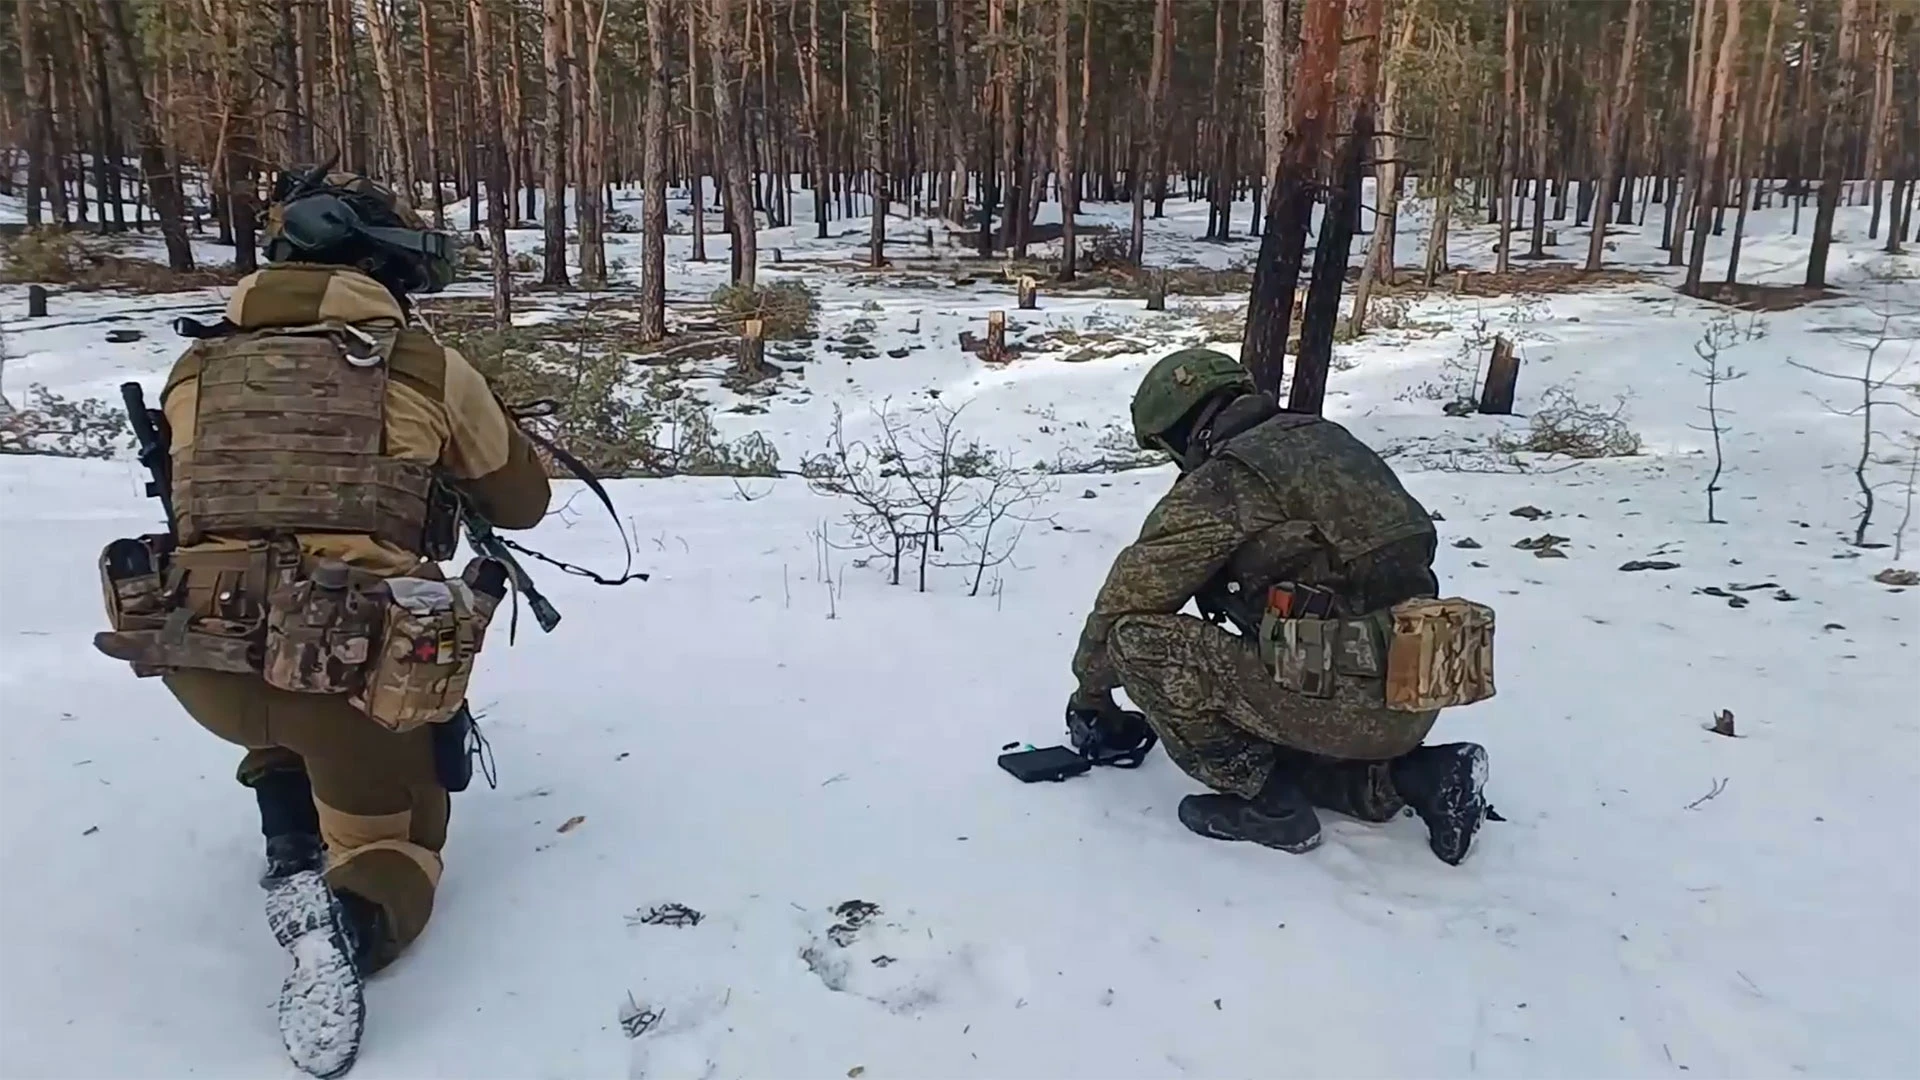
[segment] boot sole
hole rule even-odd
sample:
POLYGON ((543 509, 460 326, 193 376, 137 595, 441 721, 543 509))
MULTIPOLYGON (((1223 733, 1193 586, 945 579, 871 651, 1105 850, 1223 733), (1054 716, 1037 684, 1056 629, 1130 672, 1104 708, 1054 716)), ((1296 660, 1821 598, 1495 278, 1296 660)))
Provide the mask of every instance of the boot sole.
POLYGON ((303 871, 279 880, 268 890, 267 917, 276 939, 291 955, 294 965, 283 984, 277 1006, 278 1021, 288 1058, 304 1072, 324 1080, 340 1077, 353 1068, 366 1020, 363 987, 344 933, 344 914, 319 873, 303 871))
POLYGON ((1484 794, 1489 768, 1485 748, 1475 745, 1462 763, 1456 763, 1453 775, 1441 791, 1439 808, 1441 819, 1438 825, 1429 820, 1430 846, 1436 856, 1449 865, 1459 865, 1469 852, 1478 830, 1486 819, 1488 809, 1484 794))

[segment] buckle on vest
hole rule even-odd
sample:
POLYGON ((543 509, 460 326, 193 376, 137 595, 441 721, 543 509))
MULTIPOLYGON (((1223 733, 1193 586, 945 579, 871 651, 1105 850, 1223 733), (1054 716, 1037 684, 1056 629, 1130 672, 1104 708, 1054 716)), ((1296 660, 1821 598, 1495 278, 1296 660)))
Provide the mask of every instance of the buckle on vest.
POLYGON ((375 367, 383 361, 378 341, 372 336, 350 323, 343 323, 337 329, 358 344, 358 349, 346 340, 339 339, 344 355, 350 364, 360 367, 375 367))

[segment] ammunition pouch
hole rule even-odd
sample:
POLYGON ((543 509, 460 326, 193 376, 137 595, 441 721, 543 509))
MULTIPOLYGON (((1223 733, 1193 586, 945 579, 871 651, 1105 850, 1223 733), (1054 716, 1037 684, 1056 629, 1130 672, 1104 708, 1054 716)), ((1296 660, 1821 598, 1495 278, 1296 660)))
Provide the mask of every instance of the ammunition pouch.
POLYGON ((1473 703, 1493 696, 1492 661, 1493 613, 1487 606, 1461 599, 1415 598, 1382 610, 1355 617, 1293 616, 1270 603, 1261 623, 1257 642, 1264 662, 1282 687, 1306 697, 1328 698, 1341 678, 1382 681, 1385 706, 1393 711, 1420 712, 1473 703))
POLYGON ((504 570, 493 560, 477 556, 455 582, 415 577, 380 578, 325 559, 308 568, 296 541, 288 537, 228 550, 174 550, 170 536, 150 536, 112 541, 100 560, 104 598, 111 630, 95 635, 95 646, 104 654, 130 663, 142 678, 187 668, 258 676, 275 688, 298 693, 342 694, 371 719, 396 733, 452 718, 462 706, 489 620, 504 592, 504 570))

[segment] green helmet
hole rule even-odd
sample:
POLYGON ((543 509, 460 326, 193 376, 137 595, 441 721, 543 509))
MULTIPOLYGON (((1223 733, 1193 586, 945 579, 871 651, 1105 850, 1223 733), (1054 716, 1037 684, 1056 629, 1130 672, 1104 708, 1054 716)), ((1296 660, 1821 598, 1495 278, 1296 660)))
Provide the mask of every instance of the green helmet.
POLYGON ((1252 392, 1255 388, 1249 373, 1232 357, 1212 349, 1190 348, 1171 353, 1157 362, 1144 378, 1132 401, 1131 414, 1136 441, 1144 449, 1159 449, 1158 440, 1211 395, 1223 390, 1252 392))
POLYGON ((301 174, 283 173, 267 216, 265 253, 268 261, 338 262, 373 267, 406 292, 436 292, 452 281, 454 245, 447 234, 428 228, 424 220, 392 190, 356 173, 326 172, 324 167, 301 174))

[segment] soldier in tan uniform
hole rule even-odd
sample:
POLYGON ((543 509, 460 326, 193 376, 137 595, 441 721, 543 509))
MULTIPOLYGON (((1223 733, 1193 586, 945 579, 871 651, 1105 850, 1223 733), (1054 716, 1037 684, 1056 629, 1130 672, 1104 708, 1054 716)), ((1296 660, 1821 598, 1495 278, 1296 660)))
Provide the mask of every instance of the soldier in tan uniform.
POLYGON ((390 192, 358 176, 313 178, 269 215, 268 268, 243 279, 232 294, 224 323, 185 351, 167 380, 161 404, 171 431, 174 548, 155 563, 164 598, 156 614, 120 616, 101 648, 162 679, 189 714, 212 733, 246 750, 238 778, 256 794, 268 855, 269 922, 297 962, 281 1000, 282 1031, 295 1062, 314 1075, 335 1076, 351 1067, 363 1011, 357 979, 390 963, 426 927, 440 877, 449 816, 447 760, 463 761, 464 686, 492 598, 471 578, 445 585, 436 559, 451 557, 452 493, 499 528, 530 528, 549 505, 549 481, 532 447, 469 361, 410 323, 409 292, 438 289, 451 278, 450 247, 390 192), (394 644, 403 625, 418 636, 394 644))
POLYGON ((1146 521, 1139 539, 1117 556, 1089 616, 1072 664, 1079 685, 1068 707, 1080 749, 1109 753, 1146 745, 1150 725, 1177 765, 1215 791, 1182 800, 1179 819, 1197 834, 1303 852, 1321 841, 1315 806, 1382 822, 1409 804, 1427 822, 1434 853, 1450 864, 1462 860, 1484 815, 1485 750, 1474 744, 1421 747, 1441 708, 1491 695, 1491 611, 1465 601, 1439 601, 1431 565, 1436 541, 1430 517, 1379 457, 1334 422, 1280 410, 1229 356, 1192 348, 1167 356, 1145 377, 1132 406, 1139 445, 1171 454, 1182 473, 1146 521), (1121 687, 1145 714, 1120 710, 1112 694, 1121 687), (1193 600, 1208 619, 1179 614, 1193 600))

